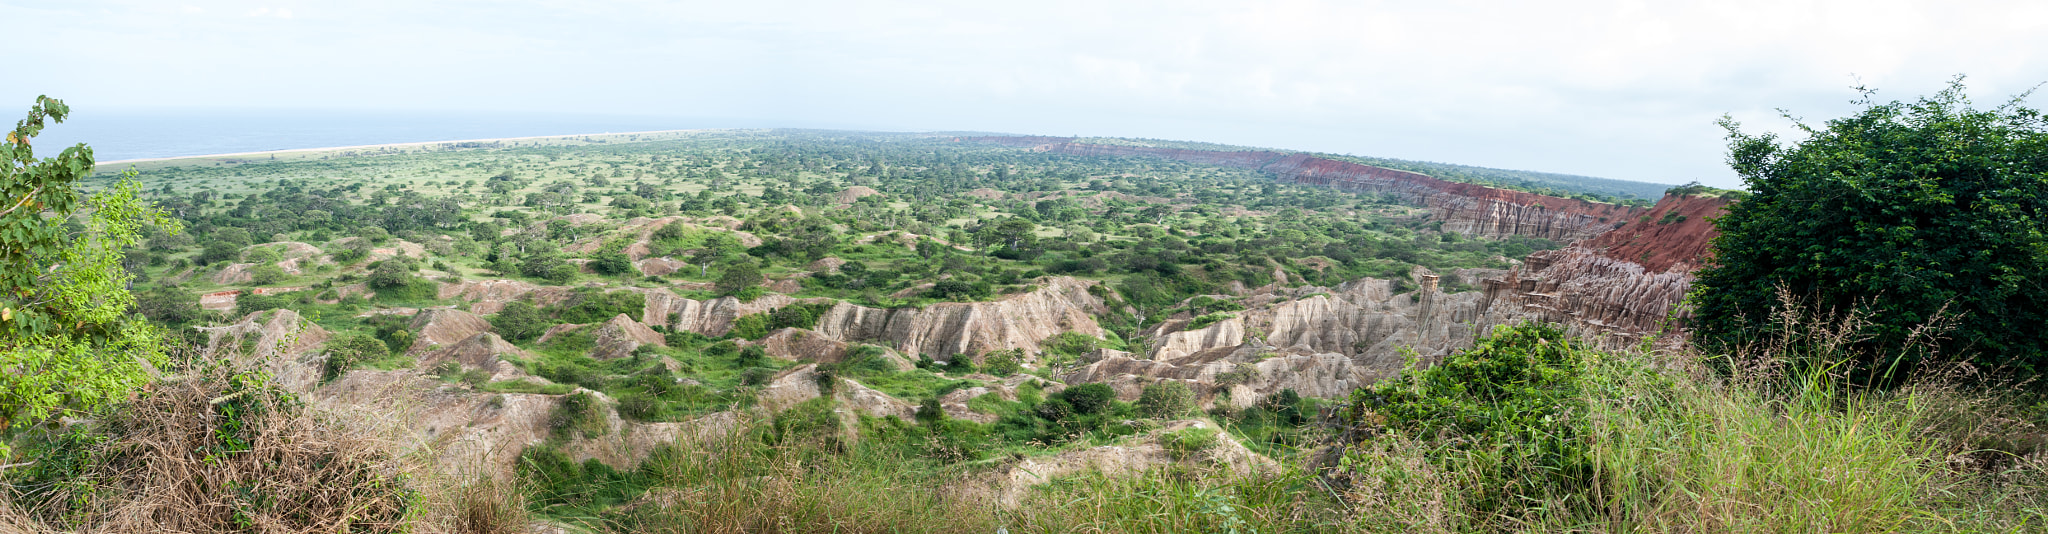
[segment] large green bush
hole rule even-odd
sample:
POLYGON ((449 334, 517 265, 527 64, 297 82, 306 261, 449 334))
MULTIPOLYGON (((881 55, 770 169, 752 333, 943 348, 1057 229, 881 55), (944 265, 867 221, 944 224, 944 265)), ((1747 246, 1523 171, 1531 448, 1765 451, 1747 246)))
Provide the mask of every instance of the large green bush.
POLYGON ((1873 326, 1853 350, 1878 370, 1893 369, 1892 362, 1873 362, 1877 354, 1895 355, 1908 365, 1928 353, 1905 350, 1914 328, 1946 314, 1956 318, 1955 329, 1931 348, 1950 355, 1972 353, 1982 365, 2030 374, 2048 370, 2048 293, 2041 284, 2048 269, 2048 135, 2039 112, 2012 104, 1988 111, 1972 109, 1959 82, 1942 92, 1910 103, 1872 104, 1856 115, 1829 121, 1804 141, 1781 146, 1773 134, 1748 135, 1726 120, 1731 140, 1730 162, 1754 193, 1718 220, 1713 264, 1699 273, 1692 299, 1697 308, 1697 339, 1713 349, 1732 350, 1782 333, 1772 312, 1782 306, 1781 291, 1815 312, 1866 312, 1873 326))
POLYGON ((1571 346, 1571 340, 1560 328, 1549 325, 1529 324, 1495 329, 1494 334, 1426 369, 1411 369, 1369 388, 1354 391, 1348 419, 1364 435, 1392 434, 1432 446, 1431 460, 1446 471, 1467 473, 1481 479, 1467 486, 1467 500, 1481 510, 1494 511, 1528 504, 1590 488, 1594 471, 1581 436, 1588 431, 1580 380, 1588 354, 1571 346))

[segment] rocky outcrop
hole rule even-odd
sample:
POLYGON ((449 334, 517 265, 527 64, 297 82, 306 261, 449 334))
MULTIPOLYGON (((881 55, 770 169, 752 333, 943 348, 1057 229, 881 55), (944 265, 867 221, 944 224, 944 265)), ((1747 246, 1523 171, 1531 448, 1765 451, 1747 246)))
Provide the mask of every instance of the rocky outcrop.
POLYGON ((1154 332, 1170 332, 1155 335, 1151 348, 1152 358, 1162 361, 1175 361, 1205 350, 1218 347, 1234 347, 1243 343, 1245 338, 1244 321, 1240 318, 1235 317, 1219 321, 1196 330, 1170 331, 1175 328, 1183 326, 1189 321, 1184 319, 1163 324, 1154 332))
POLYGON ((847 205, 851 204, 864 197, 882 194, 877 190, 864 186, 852 186, 837 193, 834 200, 836 204, 847 205))
POLYGON ((785 295, 772 293, 763 295, 750 302, 743 302, 733 296, 709 300, 684 299, 667 291, 645 291, 646 300, 643 310, 643 321, 649 324, 669 324, 673 330, 694 332, 713 337, 724 336, 731 328, 734 320, 742 316, 765 312, 799 302, 785 295))
MULTIPOLYGON (((820 397, 822 393, 816 364, 809 364, 783 371, 759 391, 757 398, 760 407, 771 413, 778 412, 805 401, 820 397)), ((834 378, 833 395, 846 407, 872 417, 884 417, 893 416, 907 420, 914 417, 916 406, 912 403, 902 400, 844 378, 834 378)))
POLYGON ((409 326, 415 332, 415 342, 406 350, 410 354, 419 354, 438 347, 452 345, 491 329, 491 325, 481 317, 464 311, 444 308, 424 310, 414 316, 409 326))
POLYGON ((589 354, 593 359, 606 360, 630 357, 639 347, 647 345, 666 347, 663 336, 624 314, 620 314, 607 321, 597 328, 593 335, 596 348, 589 354))
POLYGON ((439 286, 437 298, 445 300, 471 301, 470 312, 480 315, 489 315, 497 313, 507 304, 524 298, 529 299, 537 306, 553 306, 567 300, 572 294, 570 288, 555 286, 540 286, 520 280, 467 280, 457 283, 444 283, 439 286))
POLYGON ((1500 279, 1487 281, 1481 309, 1493 313, 1516 315, 1568 325, 1578 334, 1609 338, 1611 342, 1627 343, 1664 329, 1666 320, 1684 321, 1690 314, 1678 305, 1688 291, 1693 276, 1686 272, 1650 272, 1637 263, 1611 258, 1583 246, 1533 253, 1521 268, 1500 279))
POLYGON ((806 270, 811 272, 828 274, 833 273, 838 273, 841 266, 845 265, 848 261, 834 257, 826 257, 810 263, 806 266, 806 270))
POLYGON ((820 317, 816 332, 841 341, 879 342, 891 345, 904 353, 946 360, 957 354, 975 357, 988 351, 1020 348, 1035 354, 1041 341, 1067 331, 1098 337, 1104 334, 1093 315, 1108 312, 1102 301, 1088 291, 1093 282, 1067 277, 1040 278, 1040 288, 989 302, 932 304, 922 309, 877 309, 840 302, 820 317))
POLYGON ((646 258, 635 261, 633 266, 644 275, 649 276, 665 276, 691 266, 686 262, 666 257, 660 258, 646 258))
MULTIPOLYGON (((412 370, 354 370, 331 383, 308 390, 304 398, 322 409, 379 427, 400 453, 417 454, 440 473, 469 476, 482 475, 510 481, 521 450, 551 440, 550 418, 560 402, 560 395, 479 392, 460 386, 447 384, 412 370)), ((572 436, 561 442, 561 449, 575 461, 594 459, 617 468, 629 468, 657 446, 684 440, 706 443, 713 438, 725 436, 738 426, 738 417, 726 412, 683 422, 641 423, 626 421, 606 409, 605 434, 595 437, 572 436)), ((599 393, 585 391, 607 404, 613 403, 599 393)))
POLYGON ((233 263, 223 268, 210 278, 214 283, 224 285, 234 285, 247 284, 253 282, 253 276, 250 270, 257 265, 253 263, 233 263))
POLYGON ((445 362, 455 362, 465 368, 482 370, 491 374, 490 381, 523 379, 526 374, 509 362, 502 360, 505 355, 530 361, 537 356, 515 346, 492 333, 485 332, 477 334, 454 344, 424 353, 418 357, 418 368, 431 370, 445 362))

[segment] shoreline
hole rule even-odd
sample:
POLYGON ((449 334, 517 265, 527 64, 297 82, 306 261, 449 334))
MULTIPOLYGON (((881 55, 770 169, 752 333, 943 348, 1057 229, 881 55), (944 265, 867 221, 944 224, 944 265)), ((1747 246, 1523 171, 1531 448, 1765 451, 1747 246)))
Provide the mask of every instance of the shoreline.
POLYGON ((635 135, 713 131, 717 129, 680 129, 670 130, 569 134, 515 137, 411 142, 325 147, 299 148, 258 151, 147 158, 138 158, 95 162, 95 166, 130 163, 161 162, 191 159, 224 158, 310 152, 409 147, 454 143, 467 143, 576 138, 581 137, 635 135))

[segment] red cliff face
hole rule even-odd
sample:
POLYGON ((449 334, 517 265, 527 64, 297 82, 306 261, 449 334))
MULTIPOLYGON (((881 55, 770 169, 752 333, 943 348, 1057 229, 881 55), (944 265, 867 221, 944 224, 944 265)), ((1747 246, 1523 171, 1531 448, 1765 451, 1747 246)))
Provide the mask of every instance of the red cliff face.
POLYGON ((1628 221, 1626 225, 1581 244, 1612 258, 1638 263, 1651 272, 1677 272, 1688 273, 1702 265, 1710 249, 1711 239, 1718 234, 1708 219, 1719 217, 1731 201, 1725 198, 1698 196, 1679 197, 1667 195, 1644 215, 1628 221))
POLYGON ((1285 181, 1326 186, 1349 191, 1399 195, 1428 207, 1445 223, 1444 230, 1498 239, 1512 235, 1536 237, 1567 243, 1599 235, 1619 223, 1643 212, 1641 208, 1591 202, 1441 180, 1422 174, 1296 154, 1262 167, 1285 181))

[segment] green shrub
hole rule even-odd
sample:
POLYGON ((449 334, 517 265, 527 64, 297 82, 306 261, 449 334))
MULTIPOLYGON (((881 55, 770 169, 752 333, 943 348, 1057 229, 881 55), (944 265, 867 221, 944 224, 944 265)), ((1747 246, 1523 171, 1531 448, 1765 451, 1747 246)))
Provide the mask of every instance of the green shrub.
POLYGON ((578 392, 561 397, 549 418, 548 423, 552 436, 557 439, 569 439, 579 435, 585 438, 601 437, 609 432, 609 426, 605 412, 607 408, 599 397, 587 392, 578 392))
MULTIPOLYGON (((1479 510, 1489 513, 1582 493, 1592 487, 1595 472, 1581 437, 1588 429, 1579 379, 1585 367, 1586 352, 1572 348, 1570 340, 1558 326, 1533 324, 1496 328, 1492 335, 1426 369, 1409 369, 1377 385, 1353 392, 1351 422, 1372 431, 1396 434, 1432 447, 1431 457, 1443 470, 1486 477, 1467 486, 1466 500, 1479 510)), ((1588 505, 1582 499, 1571 504, 1588 505)))
POLYGON ((1186 428, 1178 431, 1159 434, 1159 441, 1162 447, 1168 451, 1170 457, 1177 461, 1184 461, 1198 456, 1215 447, 1220 441, 1218 430, 1211 428, 1186 428))
POLYGON ((633 264, 629 257, 622 253, 616 252, 599 253, 589 265, 597 274, 613 276, 631 273, 633 269, 633 264))
POLYGON ((236 315, 246 315, 255 312, 283 308, 290 304, 290 300, 280 295, 260 295, 252 293, 245 293, 238 296, 236 300, 236 315))
POLYGON ((1856 313, 1872 325, 1849 348, 1870 379, 1903 379, 1919 360, 1936 355, 1971 357, 1978 366, 2026 376, 2048 371, 2048 299, 2041 297, 2043 273, 2048 273, 2048 137, 2039 112, 2013 102, 1988 110, 1973 109, 1958 78, 1947 90, 1914 102, 1867 103, 1859 114, 1829 121, 1798 142, 1781 146, 1774 134, 1748 135, 1728 121, 1731 165, 1755 194, 1733 205, 1717 220, 1712 262, 1700 271, 1689 301, 1696 305, 1696 341, 1715 351, 1740 352, 1782 336, 1802 334, 1799 327, 1775 321, 1787 297, 1800 302, 1801 312, 1856 313), (1922 327, 1943 317, 1952 320, 1952 330, 1928 337, 1922 327))
POLYGON ((261 264, 254 267, 249 270, 253 283, 257 285, 272 285, 283 281, 288 278, 287 273, 281 268, 273 264, 261 264))
POLYGON ((1138 411, 1146 417, 1169 419, 1181 417, 1194 409, 1196 401, 1195 394, 1186 383, 1176 380, 1162 380, 1145 386, 1137 402, 1138 411))
POLYGON ((1221 321, 1233 318, 1236 316, 1226 312, 1215 312, 1196 317, 1187 324, 1184 330, 1197 330, 1221 321))
POLYGON ((545 332, 553 323, 536 308, 527 302, 510 302, 489 320, 497 334, 509 341, 520 342, 535 338, 545 332))
POLYGON ((757 340, 767 336, 770 332, 770 320, 766 312, 743 316, 735 319, 727 336, 750 340, 757 340))
POLYGON ((389 351, 385 343, 368 334, 360 333, 347 333, 327 343, 326 359, 323 365, 322 381, 331 381, 347 371, 368 362, 389 356, 389 351))
POLYGON ((982 371, 995 376, 1004 377, 1013 375, 1023 370, 1022 363, 1024 355, 1023 349, 1008 349, 1006 350, 993 351, 984 355, 983 363, 980 367, 982 371))
POLYGON ((1098 383, 1090 383, 1070 387, 1060 392, 1057 397, 1071 405, 1076 414, 1097 414, 1107 411, 1116 396, 1115 392, 1109 385, 1098 383))

